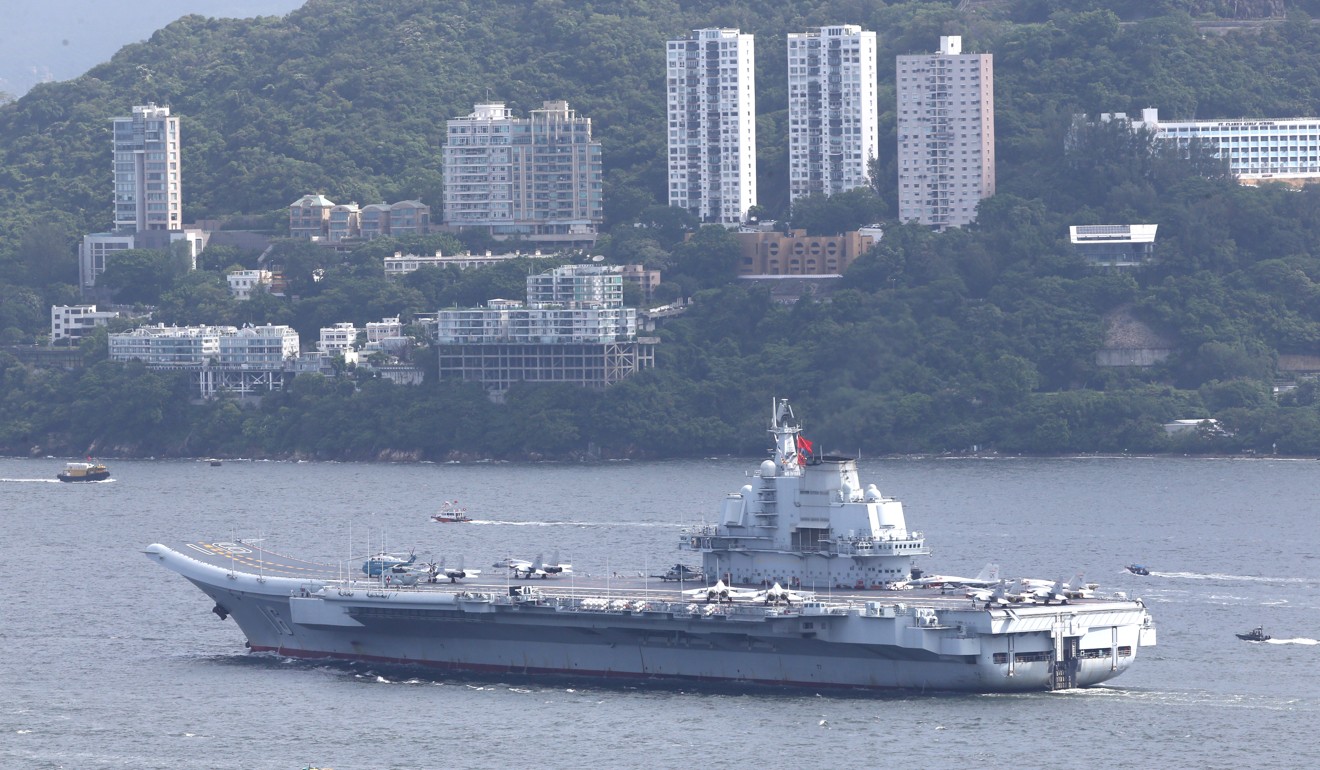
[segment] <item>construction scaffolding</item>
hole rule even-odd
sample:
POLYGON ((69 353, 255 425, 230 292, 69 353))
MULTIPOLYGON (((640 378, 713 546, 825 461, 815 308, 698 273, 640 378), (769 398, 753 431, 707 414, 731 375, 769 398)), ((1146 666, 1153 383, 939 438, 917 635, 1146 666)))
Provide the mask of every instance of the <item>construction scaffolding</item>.
POLYGON ((565 383, 594 388, 602 388, 621 381, 643 369, 654 367, 654 348, 658 341, 654 338, 639 338, 635 341, 598 343, 542 344, 499 343, 495 344, 452 344, 439 346, 439 374, 441 379, 456 379, 479 382, 489 391, 501 394, 517 382, 565 383))

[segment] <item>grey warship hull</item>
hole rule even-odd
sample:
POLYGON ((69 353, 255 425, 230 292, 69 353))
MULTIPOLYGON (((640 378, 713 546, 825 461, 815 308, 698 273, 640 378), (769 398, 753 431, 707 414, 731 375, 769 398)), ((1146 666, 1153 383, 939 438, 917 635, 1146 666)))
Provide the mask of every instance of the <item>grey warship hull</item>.
MULTIPOLYGON (((831 688, 998 692, 1086 687, 1112 679, 1132 665, 1140 648, 1157 642, 1153 620, 1142 603, 1119 596, 1098 599, 1092 586, 1036 581, 973 587, 959 597, 914 588, 913 559, 930 553, 922 533, 908 529, 901 502, 862 482, 853 458, 814 454, 786 400, 772 404, 770 456, 742 488, 723 499, 717 522, 684 530, 677 547, 702 554, 702 575, 715 584, 654 590, 647 584, 549 583, 439 584, 434 568, 422 582, 410 558, 385 571, 386 553, 362 565, 368 581, 346 580, 327 567, 284 557, 241 543, 190 543, 177 548, 150 545, 147 556, 189 579, 214 601, 217 616, 234 618, 253 650, 295 657, 379 662, 478 672, 639 678, 831 688), (803 586, 827 586, 827 596, 801 590, 803 586)), ((511 577, 562 577, 567 566, 545 567, 539 559, 522 567, 508 561, 511 577)))
POLYGON ((215 602, 217 614, 234 618, 253 650, 292 657, 421 666, 440 671, 646 679, 825 688, 998 692, 1043 690, 1094 685, 1119 675, 1134 661, 1138 647, 1154 643, 1154 628, 1141 605, 1123 601, 1097 601, 1014 609, 973 609, 965 599, 908 592, 862 594, 787 606, 694 602, 678 591, 576 587, 571 592, 519 585, 515 594, 502 586, 428 585, 401 587, 300 575, 314 570, 265 552, 258 567, 251 556, 226 564, 225 544, 192 544, 176 549, 154 544, 146 550, 152 559, 188 578, 215 602))

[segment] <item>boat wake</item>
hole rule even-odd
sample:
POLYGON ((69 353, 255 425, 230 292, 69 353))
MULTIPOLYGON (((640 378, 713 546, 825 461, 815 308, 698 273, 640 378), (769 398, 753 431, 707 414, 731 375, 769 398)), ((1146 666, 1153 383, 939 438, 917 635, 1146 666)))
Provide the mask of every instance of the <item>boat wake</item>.
POLYGON ((1024 693, 1002 694, 997 697, 1035 698, 1041 696, 1079 698, 1108 698, 1185 706, 1208 706, 1218 708, 1289 712, 1315 710, 1312 703, 1299 704, 1296 698, 1280 697, 1251 693, 1229 693, 1204 690, 1166 690, 1160 689, 1126 688, 1110 685, 1098 685, 1090 688, 1062 690, 1048 693, 1024 693))
POLYGON ((60 483, 58 479, 19 478, 0 478, 0 483, 60 483))
POLYGON ((1320 645, 1320 640, 1302 637, 1301 638, 1281 639, 1269 639, 1264 643, 1276 645, 1298 645, 1311 646, 1320 645))
POLYGON ((1299 585, 1316 584, 1320 582, 1313 578, 1301 577, 1278 577, 1238 575, 1218 573, 1168 572, 1152 571, 1150 575, 1158 577, 1189 580, 1203 580, 1281 584, 1295 584, 1299 585))
POLYGON ((659 522, 599 522, 577 521, 517 521, 473 519, 465 523, 477 525, 548 527, 563 526, 583 528, 627 527, 640 528, 679 528, 683 525, 678 524, 659 522))

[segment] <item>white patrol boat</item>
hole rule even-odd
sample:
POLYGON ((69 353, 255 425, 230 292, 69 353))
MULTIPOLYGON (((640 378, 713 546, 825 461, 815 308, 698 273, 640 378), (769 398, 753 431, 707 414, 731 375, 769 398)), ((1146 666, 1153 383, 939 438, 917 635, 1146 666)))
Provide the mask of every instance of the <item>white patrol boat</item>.
POLYGON ((1087 687, 1115 678, 1135 661, 1139 648, 1156 644, 1154 621, 1140 600, 1073 595, 1050 602, 1000 589, 982 596, 950 596, 935 590, 903 589, 915 556, 929 553, 921 533, 908 531, 900 503, 859 482, 855 459, 815 455, 785 401, 774 405, 770 427, 775 448, 748 485, 724 499, 718 524, 684 531, 680 547, 700 553, 709 586, 679 591, 617 581, 593 587, 585 578, 576 579, 572 591, 520 586, 416 582, 411 585, 335 578, 335 567, 291 559, 242 542, 191 543, 172 548, 155 543, 146 549, 148 557, 186 577, 211 598, 217 616, 234 618, 252 650, 294 657, 414 665, 446 670, 529 675, 560 675, 847 689, 1002 692, 1087 687))

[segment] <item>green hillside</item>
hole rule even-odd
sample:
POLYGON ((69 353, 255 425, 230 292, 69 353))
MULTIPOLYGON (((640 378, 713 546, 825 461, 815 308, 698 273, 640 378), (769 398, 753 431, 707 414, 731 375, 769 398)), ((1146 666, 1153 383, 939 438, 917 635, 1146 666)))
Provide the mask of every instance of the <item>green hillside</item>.
MULTIPOLYGON (((502 98, 520 114, 548 99, 564 99, 593 121, 605 148, 611 218, 623 222, 648 202, 664 203, 664 41, 699 26, 728 25, 756 34, 762 205, 778 212, 786 203, 785 34, 816 23, 855 22, 879 32, 882 63, 898 53, 932 49, 940 34, 963 34, 969 49, 995 53, 1000 177, 1008 191, 1039 194, 1040 146, 1053 140, 1051 122, 1078 110, 1093 112, 1159 106, 1166 117, 1306 115, 1320 85, 1314 35, 1302 22, 1273 26, 1263 33, 1202 38, 1186 17, 1169 16, 1124 26, 1108 11, 1059 11, 1044 24, 1041 8, 1110 6, 1140 8, 1218 5, 1214 3, 1002 2, 965 16, 950 2, 863 3, 685 2, 630 0, 597 5, 559 1, 314 0, 287 17, 236 21, 187 16, 73 81, 43 85, 0 111, 0 254, 11 254, 27 223, 53 217, 83 230, 109 225, 109 119, 145 102, 168 104, 184 121, 185 218, 189 220, 279 209, 310 189, 361 202, 417 197, 438 208, 442 181, 440 153, 445 119, 467 113, 477 99, 502 98)), ((893 162, 892 67, 882 67, 882 162, 893 162)))
MULTIPOLYGON (((1092 131, 1065 152, 1072 115, 1157 107, 1166 118, 1292 117, 1315 114, 1320 98, 1320 28, 1304 12, 1320 12, 1318 2, 1023 0, 1015 2, 621 2, 594 4, 556 0, 314 0, 286 18, 237 21, 186 17, 74 81, 43 85, 0 109, 0 342, 30 341, 45 328, 48 304, 73 300, 74 239, 110 224, 109 119, 151 100, 182 116, 185 220, 259 214, 277 224, 282 207, 309 190, 358 203, 416 197, 440 209, 444 121, 486 98, 503 99, 520 115, 547 99, 563 99, 594 123, 606 166, 607 257, 662 266, 676 291, 703 300, 688 318, 665 328, 658 370, 595 400, 560 393, 556 412, 573 431, 526 430, 548 410, 544 395, 517 396, 488 419, 505 421, 505 432, 416 420, 388 435, 302 436, 290 425, 318 410, 377 415, 405 396, 377 383, 349 393, 305 383, 253 413, 159 407, 124 422, 104 413, 33 417, 31 405, 47 398, 85 408, 92 374, 37 375, 0 355, 6 424, 0 451, 97 443, 127 451, 292 453, 353 457, 393 449, 434 457, 462 448, 486 454, 557 453, 585 444, 669 454, 727 451, 769 392, 802 393, 841 446, 881 451, 959 450, 975 445, 1018 451, 1155 451, 1174 448, 1157 429, 1161 420, 1212 413, 1235 424, 1230 449, 1320 451, 1313 391, 1303 388, 1278 403, 1268 395, 1280 353, 1315 354, 1320 334, 1320 191, 1240 188, 1208 165, 1140 152, 1118 132, 1092 131), (994 52, 998 195, 984 204, 978 226, 941 235, 893 225, 881 246, 845 277, 846 290, 832 302, 776 307, 764 295, 726 286, 710 256, 728 245, 715 236, 683 248, 683 227, 638 232, 634 220, 655 221, 664 196, 664 41, 701 26, 735 26, 756 34, 760 204, 770 217, 810 221, 810 211, 787 212, 785 34, 826 23, 857 23, 880 34, 882 137, 874 213, 895 212, 893 55, 932 49, 941 34, 963 34, 965 49, 994 52), (1095 276, 1067 252, 1068 224, 1158 222, 1160 263, 1136 276, 1095 276), (1123 305, 1176 342, 1175 357, 1151 371, 1102 370, 1094 365, 1104 314, 1123 305), (652 415, 664 415, 671 434, 653 435, 652 415), (1224 18, 1243 23, 1219 35, 1224 18)), ((484 300, 483 289, 509 283, 431 275, 394 288, 368 276, 366 253, 333 266, 298 306, 267 306, 268 320, 294 323, 305 333, 319 322, 434 309, 439 302, 484 300)), ((167 321, 198 322, 201 307, 232 314, 212 272, 169 280, 152 296, 167 321)), ((97 367, 99 387, 134 387, 130 368, 97 367)), ((175 384, 163 381, 141 392, 169 399, 175 384)))

